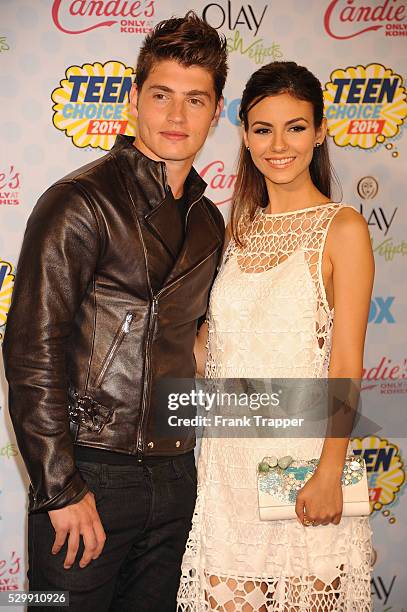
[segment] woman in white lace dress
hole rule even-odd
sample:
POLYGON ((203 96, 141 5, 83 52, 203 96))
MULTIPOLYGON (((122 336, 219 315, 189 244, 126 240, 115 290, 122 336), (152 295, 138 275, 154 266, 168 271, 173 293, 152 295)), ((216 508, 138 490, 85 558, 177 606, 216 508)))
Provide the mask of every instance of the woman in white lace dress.
MULTIPOLYGON (((227 245, 223 261, 212 290, 207 322, 202 326, 197 343, 198 370, 205 361, 205 376, 211 378, 333 377, 359 379, 361 375, 364 342, 372 287, 374 263, 365 219, 351 207, 331 202, 330 174, 321 84, 308 70, 292 62, 274 62, 255 71, 245 87, 240 113, 244 131, 227 245)), ((223 612, 366 612, 371 610, 370 589, 371 533, 367 517, 341 517, 343 500, 340 481, 345 457, 350 451, 348 438, 228 439, 203 438, 198 467, 198 495, 192 528, 184 557, 178 603, 180 612, 218 611, 223 612), (256 467, 265 455, 286 456, 301 459, 321 458, 317 469, 298 494, 296 508, 298 520, 260 521, 258 513, 256 467)))

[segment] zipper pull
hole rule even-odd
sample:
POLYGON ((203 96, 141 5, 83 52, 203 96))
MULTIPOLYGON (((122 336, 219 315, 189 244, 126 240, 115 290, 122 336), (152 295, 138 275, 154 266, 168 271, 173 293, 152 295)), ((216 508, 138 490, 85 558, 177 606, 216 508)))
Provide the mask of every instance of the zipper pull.
POLYGON ((152 313, 154 316, 157 315, 158 311, 158 303, 156 299, 156 298, 153 299, 152 308, 152 313))
POLYGON ((133 315, 132 313, 128 313, 126 316, 125 321, 123 324, 122 329, 125 334, 129 333, 130 329, 130 326, 133 319, 133 315))

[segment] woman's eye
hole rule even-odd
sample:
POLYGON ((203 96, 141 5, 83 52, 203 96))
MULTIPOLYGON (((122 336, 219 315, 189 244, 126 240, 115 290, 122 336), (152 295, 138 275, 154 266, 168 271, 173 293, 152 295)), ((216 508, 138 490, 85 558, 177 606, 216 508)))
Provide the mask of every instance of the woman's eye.
POLYGON ((257 128, 254 133, 257 134, 266 134, 270 133, 270 132, 269 128, 257 128))
POLYGON ((295 132, 301 132, 305 130, 306 128, 307 127, 303 126, 297 125, 299 126, 294 126, 291 128, 290 129, 295 132))

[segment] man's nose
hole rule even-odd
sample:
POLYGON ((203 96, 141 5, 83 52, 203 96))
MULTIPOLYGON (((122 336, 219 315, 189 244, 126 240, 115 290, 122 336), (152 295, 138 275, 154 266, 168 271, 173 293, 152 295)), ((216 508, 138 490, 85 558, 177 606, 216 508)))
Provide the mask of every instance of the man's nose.
POLYGON ((174 122, 178 123, 182 123, 185 119, 185 102, 182 100, 178 100, 174 99, 171 103, 168 108, 168 112, 167 116, 168 120, 174 122))

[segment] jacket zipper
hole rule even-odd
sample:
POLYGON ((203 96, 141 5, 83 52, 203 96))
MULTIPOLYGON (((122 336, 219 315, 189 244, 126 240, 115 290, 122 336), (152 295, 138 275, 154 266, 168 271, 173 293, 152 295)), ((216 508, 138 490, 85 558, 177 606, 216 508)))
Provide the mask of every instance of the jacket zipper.
MULTIPOLYGON (((152 332, 158 312, 158 297, 160 297, 164 291, 180 280, 179 278, 171 283, 155 295, 152 296, 152 306, 146 343, 146 358, 145 377, 143 391, 143 396, 141 412, 137 435, 136 447, 140 462, 142 461, 143 445, 143 435, 144 425, 148 395, 150 388, 150 349, 152 332)), ((185 221, 185 230, 186 230, 188 215, 193 206, 202 198, 202 193, 199 198, 192 202, 187 211, 185 221)), ((166 167, 164 166, 163 170, 166 189, 168 189, 166 167)), ((212 253, 203 261, 205 261, 214 253, 212 253)), ((200 264, 205 262, 200 262, 200 264)))
POLYGON ((114 340, 112 345, 109 350, 105 358, 99 373, 96 379, 95 378, 94 386, 97 387, 100 385, 105 375, 107 370, 111 363, 125 336, 129 333, 134 314, 130 312, 128 312, 114 340))
POLYGON ((143 399, 137 437, 137 449, 140 463, 142 461, 143 445, 143 433, 147 402, 147 396, 150 386, 150 351, 152 331, 158 312, 158 298, 170 288, 207 261, 216 251, 218 247, 217 247, 207 255, 207 257, 191 270, 179 278, 174 280, 168 285, 157 293, 153 298, 146 344, 146 373, 143 391, 143 399))
POLYGON ((158 312, 158 305, 157 298, 153 297, 151 312, 146 343, 146 354, 145 377, 143 389, 143 395, 142 406, 137 435, 137 449, 139 456, 139 460, 140 462, 143 450, 143 432, 146 409, 147 401, 147 397, 150 387, 150 350, 152 333, 158 312))

